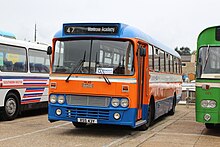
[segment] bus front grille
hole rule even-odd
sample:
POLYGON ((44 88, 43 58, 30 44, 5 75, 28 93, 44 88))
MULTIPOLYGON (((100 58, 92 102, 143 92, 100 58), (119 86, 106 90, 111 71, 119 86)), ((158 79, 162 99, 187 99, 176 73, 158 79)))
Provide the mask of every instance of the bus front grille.
POLYGON ((109 110, 95 109, 79 108, 67 108, 66 113, 66 117, 73 118, 91 118, 99 120, 109 120, 109 116, 110 116, 109 110))
POLYGON ((67 104, 71 105, 86 106, 91 106, 104 107, 108 107, 110 102, 110 98, 109 97, 95 96, 89 96, 73 95, 66 95, 67 103, 67 104))

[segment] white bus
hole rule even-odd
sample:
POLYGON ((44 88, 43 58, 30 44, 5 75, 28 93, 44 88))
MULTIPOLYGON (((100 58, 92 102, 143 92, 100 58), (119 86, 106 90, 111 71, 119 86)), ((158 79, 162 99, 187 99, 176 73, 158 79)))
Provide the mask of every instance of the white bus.
POLYGON ((42 44, 34 43, 3 37, 0 36, 0 96, 1 94, 0 101, 0 118, 4 120, 11 120, 17 117, 18 113, 24 110, 47 107, 48 98, 49 63, 50 65, 49 57, 46 52, 48 46, 42 44))

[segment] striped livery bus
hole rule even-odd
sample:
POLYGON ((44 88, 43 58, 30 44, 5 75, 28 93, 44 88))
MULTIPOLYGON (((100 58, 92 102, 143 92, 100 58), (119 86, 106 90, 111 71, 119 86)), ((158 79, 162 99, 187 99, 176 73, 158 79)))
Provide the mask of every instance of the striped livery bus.
POLYGON ((2 37, 3 35, 0 38, 0 95, 1 93, 0 102, 0 117, 5 120, 11 120, 17 117, 18 114, 23 110, 35 108, 47 107, 48 99, 48 94, 49 72, 49 66, 50 62, 49 57, 47 54, 47 50, 48 46, 40 44, 17 40, 13 37, 2 37))
POLYGON ((211 27, 207 28, 200 33, 198 37, 197 44, 197 61, 196 84, 196 121, 204 123, 208 129, 214 128, 216 124, 220 124, 220 105, 219 107, 220 101, 220 26, 214 26, 216 27, 211 27))
POLYGON ((49 87, 49 106, 48 118, 50 122, 61 120, 71 121, 75 127, 83 127, 90 123, 99 124, 126 125, 135 128, 139 127, 140 130, 146 130, 153 121, 153 120, 166 113, 173 115, 175 111, 175 106, 181 96, 181 62, 179 54, 173 50, 163 45, 137 29, 128 25, 119 23, 70 23, 68 24, 63 24, 63 28, 58 32, 54 36, 52 49, 48 50, 48 54, 52 54, 52 60, 49 87))

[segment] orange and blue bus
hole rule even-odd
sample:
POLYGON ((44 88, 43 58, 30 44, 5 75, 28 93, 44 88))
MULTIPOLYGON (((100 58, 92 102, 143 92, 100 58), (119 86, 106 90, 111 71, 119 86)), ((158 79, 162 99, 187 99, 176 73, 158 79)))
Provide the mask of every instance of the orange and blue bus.
POLYGON ((44 44, 31 43, 26 41, 16 40, 14 35, 9 33, 0 33, 0 94, 0 118, 4 120, 11 120, 16 118, 21 111, 31 109, 43 108, 43 107, 47 108, 48 104, 48 94, 49 72, 49 67, 50 61, 47 52, 48 45, 44 44))
POLYGON ((129 126, 133 128, 139 128, 144 131, 150 126, 155 119, 167 113, 173 115, 175 111, 176 103, 181 99, 181 60, 178 53, 155 40, 146 34, 131 26, 119 23, 68 23, 63 25, 62 29, 56 33, 53 39, 53 46, 47 50, 50 55, 52 60, 49 83, 49 105, 48 118, 50 122, 62 120, 67 121, 71 121, 75 127, 83 127, 89 124, 99 124, 122 125, 129 126))

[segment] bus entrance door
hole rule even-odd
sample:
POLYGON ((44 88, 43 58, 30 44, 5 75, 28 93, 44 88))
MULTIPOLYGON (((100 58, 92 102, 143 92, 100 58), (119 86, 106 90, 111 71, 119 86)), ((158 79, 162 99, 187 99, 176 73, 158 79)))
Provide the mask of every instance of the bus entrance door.
POLYGON ((137 116, 137 120, 141 120, 142 118, 142 108, 144 92, 144 82, 145 82, 144 78, 146 73, 145 73, 146 71, 144 70, 145 64, 146 49, 145 46, 147 45, 139 45, 138 52, 138 56, 137 54, 138 60, 138 71, 137 86, 138 90, 137 88, 137 95, 138 97, 137 102, 138 112, 137 116))

